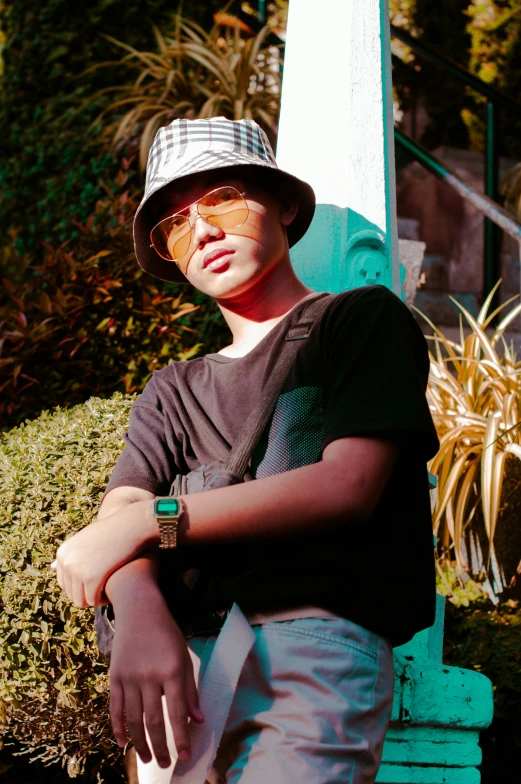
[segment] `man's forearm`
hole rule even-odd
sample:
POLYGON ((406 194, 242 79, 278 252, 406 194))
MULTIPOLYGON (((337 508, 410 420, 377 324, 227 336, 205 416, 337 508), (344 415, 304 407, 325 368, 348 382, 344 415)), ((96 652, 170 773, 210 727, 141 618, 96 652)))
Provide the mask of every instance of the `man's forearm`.
MULTIPOLYGON (((392 472, 400 448, 393 443, 376 439, 346 438, 332 442, 325 450, 320 462, 266 478, 183 497, 186 512, 180 520, 179 541, 181 546, 299 535, 367 518, 375 507, 392 472)), ((148 498, 118 506, 111 503, 97 521, 86 527, 60 545, 53 567, 57 569, 58 582, 78 607, 101 604, 108 598, 129 609, 139 589, 156 596, 155 563, 141 559, 145 552, 157 550, 160 540, 159 525, 153 513, 151 492, 148 498)))
POLYGON ((399 449, 395 444, 365 439, 349 439, 351 452, 348 459, 337 459, 334 444, 329 456, 317 463, 251 482, 183 497, 186 512, 181 519, 179 530, 180 545, 196 545, 200 543, 223 542, 245 539, 276 538, 310 533, 368 517, 376 505, 392 471, 399 449))
POLYGON ((155 589, 157 586, 157 560, 153 554, 147 554, 137 558, 122 566, 109 577, 105 586, 105 593, 107 597, 116 609, 132 600, 132 594, 136 591, 142 591, 146 585, 155 589))
MULTIPOLYGON (((261 538, 281 537, 315 531, 319 527, 333 526, 367 517, 378 501, 391 473, 399 451, 394 443, 377 440, 351 438, 336 442, 326 449, 323 461, 255 481, 181 497, 186 511, 180 522, 178 535, 181 546, 261 538), (344 441, 350 443, 346 452, 344 441)), ((132 508, 117 512, 106 519, 107 524, 112 518, 120 525, 128 525, 126 533, 142 542, 142 548, 156 548, 160 540, 158 524, 152 513, 152 504, 148 501, 133 503, 132 508)))

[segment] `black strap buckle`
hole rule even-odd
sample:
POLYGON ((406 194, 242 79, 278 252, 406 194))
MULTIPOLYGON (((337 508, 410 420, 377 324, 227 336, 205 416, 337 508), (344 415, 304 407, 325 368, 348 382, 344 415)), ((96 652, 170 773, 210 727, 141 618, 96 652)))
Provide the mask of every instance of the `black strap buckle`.
POLYGON ((306 339, 308 336, 312 326, 312 322, 304 322, 292 326, 289 328, 285 338, 286 341, 301 340, 306 339))

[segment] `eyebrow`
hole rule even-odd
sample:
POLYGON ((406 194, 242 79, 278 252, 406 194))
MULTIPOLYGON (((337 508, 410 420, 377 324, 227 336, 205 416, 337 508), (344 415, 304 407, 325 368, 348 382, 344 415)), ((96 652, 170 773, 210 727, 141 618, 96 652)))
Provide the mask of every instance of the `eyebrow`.
POLYGON ((175 202, 175 199, 172 199, 173 203, 169 204, 163 202, 156 212, 156 220, 161 220, 172 215, 176 214, 185 210, 193 203, 193 199, 187 203, 184 207, 179 205, 184 202, 175 202))
POLYGON ((163 203, 160 209, 157 210, 155 220, 160 221, 175 214, 183 212, 195 202, 204 195, 204 191, 208 192, 230 183, 241 184, 241 188, 247 184, 240 178, 234 177, 225 178, 221 181, 209 182, 202 186, 200 191, 194 187, 185 193, 200 194, 194 198, 186 199, 185 207, 179 205, 185 202, 184 198, 176 203, 176 193, 172 194, 172 199, 173 203, 169 205, 163 203))

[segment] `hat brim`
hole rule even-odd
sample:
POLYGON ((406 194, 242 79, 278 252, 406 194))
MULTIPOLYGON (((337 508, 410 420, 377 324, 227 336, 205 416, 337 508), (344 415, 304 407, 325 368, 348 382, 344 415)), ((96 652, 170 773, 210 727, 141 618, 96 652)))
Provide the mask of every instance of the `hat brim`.
MULTIPOLYGON (((180 191, 189 187, 190 180, 200 173, 192 172, 186 175, 172 178, 142 201, 136 213, 133 226, 135 252, 139 264, 144 271, 164 281, 170 282, 189 283, 175 262, 170 262, 162 258, 150 244, 150 233, 156 221, 150 208, 162 189, 175 182, 180 191)), ((309 184, 290 174, 267 164, 251 164, 251 158, 246 158, 247 163, 238 163, 215 166, 204 171, 219 169, 225 175, 227 171, 262 169, 264 182, 266 176, 273 179, 274 184, 287 182, 298 195, 299 205, 297 214, 294 219, 287 227, 288 244, 290 248, 304 236, 312 220, 315 210, 316 200, 314 192, 309 184)), ((233 159, 240 157, 235 154, 233 159)))

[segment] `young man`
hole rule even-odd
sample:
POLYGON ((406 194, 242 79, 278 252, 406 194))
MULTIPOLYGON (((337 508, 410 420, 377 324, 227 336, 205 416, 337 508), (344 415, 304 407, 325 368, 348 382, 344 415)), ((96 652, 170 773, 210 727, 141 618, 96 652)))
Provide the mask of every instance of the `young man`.
POLYGON ((316 295, 294 275, 288 249, 305 233, 314 212, 314 195, 310 186, 278 169, 266 136, 253 121, 196 120, 178 120, 158 132, 149 156, 145 194, 134 221, 135 252, 142 268, 164 280, 185 280, 215 299, 232 333, 232 342, 221 351, 156 371, 133 407, 124 448, 105 493, 97 521, 60 545, 56 565, 59 583, 78 607, 113 604, 116 622, 111 662, 111 716, 118 744, 127 743, 124 716, 140 762, 140 782, 170 782, 175 755, 171 727, 178 756, 173 781, 196 782, 187 759, 198 760, 219 742, 211 779, 243 784, 336 783, 369 784, 376 776, 392 702, 393 670, 391 647, 433 623, 435 588, 426 462, 437 450, 437 439, 425 398, 429 362, 424 338, 406 307, 383 286, 364 288, 334 296, 300 348, 268 427, 252 455, 250 474, 256 480, 178 498, 177 552, 187 566, 200 568, 207 586, 187 641, 158 588, 156 556, 162 535, 152 501, 169 495, 174 476, 227 456, 269 377, 289 323, 316 295), (204 686, 211 670, 218 687, 206 698, 205 717, 201 716, 196 679, 204 686), (219 629, 234 602, 226 628, 239 630, 219 641, 219 629), (243 662, 237 654, 249 634, 251 649, 243 662))

